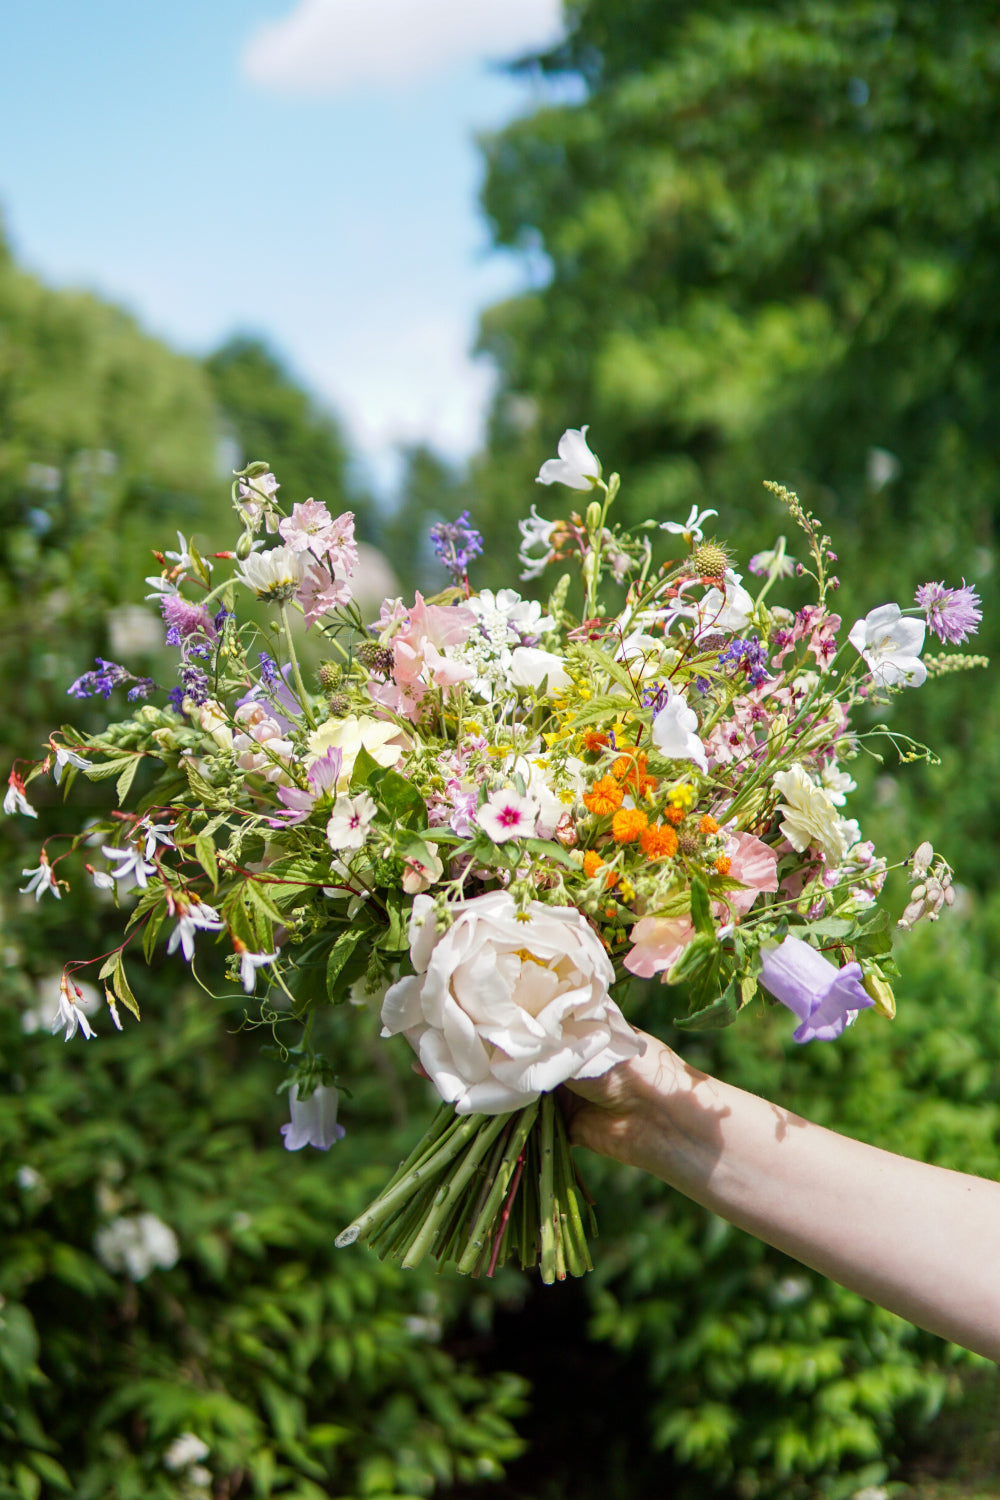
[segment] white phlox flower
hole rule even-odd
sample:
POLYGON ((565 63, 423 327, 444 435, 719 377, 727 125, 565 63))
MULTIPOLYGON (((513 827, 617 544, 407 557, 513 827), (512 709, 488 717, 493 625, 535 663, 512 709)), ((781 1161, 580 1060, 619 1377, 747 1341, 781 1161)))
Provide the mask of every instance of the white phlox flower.
POLYGON ((154 1268, 171 1269, 180 1257, 180 1244, 173 1229, 156 1215, 149 1213, 142 1213, 137 1215, 117 1217, 109 1224, 98 1230, 94 1238, 95 1253, 106 1269, 115 1272, 122 1272, 135 1282, 144 1280, 154 1268))
POLYGON ((548 460, 541 466, 536 482, 548 485, 557 482, 574 489, 588 491, 600 482, 600 463, 587 444, 586 439, 587 425, 579 429, 569 429, 564 432, 557 445, 558 458, 548 460))
POLYGON ((904 686, 919 687, 926 679, 927 671, 919 656, 925 639, 926 621, 904 616, 898 604, 890 603, 877 608, 854 623, 848 636, 850 642, 864 659, 876 683, 881 687, 904 686))
POLYGON ((699 512, 697 505, 692 505, 687 521, 683 525, 671 522, 661 523, 660 529, 683 537, 686 543, 690 546, 699 543, 703 540, 702 525, 711 516, 718 516, 717 510, 710 508, 699 512))
POLYGON ((356 850, 361 848, 367 837, 377 810, 376 804, 367 793, 360 793, 354 796, 338 796, 326 828, 327 840, 333 850, 356 850))
POLYGON ((514 787, 505 787, 492 793, 474 815, 474 820, 494 843, 501 843, 513 838, 534 836, 540 810, 539 804, 534 798, 520 795, 514 787))

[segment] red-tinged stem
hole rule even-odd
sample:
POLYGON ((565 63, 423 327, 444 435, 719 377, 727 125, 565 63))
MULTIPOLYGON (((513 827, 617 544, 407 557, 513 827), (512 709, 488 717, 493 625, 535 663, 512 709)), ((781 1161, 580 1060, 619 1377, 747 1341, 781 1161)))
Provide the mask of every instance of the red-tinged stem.
POLYGON ((518 1158, 507 1199, 501 1216, 490 1261, 486 1273, 491 1279, 495 1272, 503 1237, 516 1195, 525 1164, 525 1152, 523 1149, 518 1158))

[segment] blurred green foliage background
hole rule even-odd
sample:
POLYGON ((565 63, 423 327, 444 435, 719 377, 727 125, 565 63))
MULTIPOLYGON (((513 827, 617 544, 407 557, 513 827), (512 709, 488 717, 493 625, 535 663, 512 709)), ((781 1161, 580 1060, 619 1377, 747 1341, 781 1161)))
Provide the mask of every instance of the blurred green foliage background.
MULTIPOLYGON (((584 424, 607 469, 621 470, 628 516, 684 519, 691 504, 710 505, 741 554, 771 545, 784 520, 760 482, 771 477, 797 489, 835 539, 845 622, 931 578, 975 583, 987 609, 980 651, 998 642, 995 521, 1000 480, 1000 18, 986 2, 566 0, 566 42, 523 66, 586 81, 578 103, 544 107, 484 141, 484 206, 497 244, 523 255, 531 290, 484 315, 480 342, 500 372, 486 450, 461 474, 424 449, 409 453, 396 512, 385 515, 358 486, 343 434, 258 342, 237 338, 200 365, 152 340, 114 307, 40 286, 0 250, 0 665, 5 762, 38 755, 49 727, 100 711, 65 698, 65 686, 102 654, 148 671, 160 649, 139 604, 150 553, 194 532, 205 550, 227 545, 227 471, 252 456, 269 460, 290 497, 355 509, 361 535, 385 552, 405 592, 442 583, 418 543, 428 524, 469 506, 488 541, 476 585, 513 582, 517 515, 572 503, 533 481, 564 427, 584 424)), ((37 781, 40 820, 4 819, 0 1068, 0 1496, 451 1496, 527 1500, 722 1495, 737 1500, 995 1496, 997 1394, 994 1369, 848 1294, 635 1174, 586 1160, 603 1228, 593 1276, 549 1290, 511 1273, 490 1286, 385 1268, 365 1251, 335 1252, 332 1238, 420 1130, 428 1095, 364 1010, 339 1048, 347 1139, 321 1158, 281 1150, 280 1065, 232 1001, 209 1002, 172 959, 148 973, 142 1026, 67 1045, 47 1033, 63 961, 106 948, 107 910, 81 890, 40 906, 16 890, 43 837, 69 825, 56 790, 37 781), (146 1263, 109 1269, 106 1231, 147 1213, 165 1227, 146 1263), (172 1444, 191 1432, 208 1452, 185 1460, 172 1444)), ((1000 1124, 999 897, 995 888, 1000 710, 990 674, 943 679, 893 702, 891 723, 936 747, 939 767, 858 764, 853 810, 882 851, 898 858, 927 836, 955 863, 963 889, 954 913, 900 943, 899 1017, 892 1025, 870 1015, 834 1046, 795 1049, 779 1017, 679 1044, 692 1061, 836 1128, 898 1151, 995 1178, 1000 1124)), ((652 987, 629 1001, 636 1020, 671 1039, 663 993, 652 987)))

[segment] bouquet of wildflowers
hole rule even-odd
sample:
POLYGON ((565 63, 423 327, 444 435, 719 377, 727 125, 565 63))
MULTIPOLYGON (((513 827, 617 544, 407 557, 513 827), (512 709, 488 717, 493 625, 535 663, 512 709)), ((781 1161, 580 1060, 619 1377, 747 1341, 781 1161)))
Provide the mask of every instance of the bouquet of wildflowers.
MULTIPOLYGON (((892 922, 877 900, 888 867, 843 808, 854 785, 848 766, 867 737, 851 724, 852 711, 980 657, 921 657, 926 630, 961 644, 982 617, 973 588, 924 583, 910 609, 884 603, 843 633, 828 598, 837 587, 829 539, 793 493, 771 485, 798 532, 795 563, 784 539, 750 560, 748 584, 704 528, 714 510, 628 532, 614 522, 618 476, 605 480, 583 430, 567 432, 538 477, 586 495, 584 512, 521 521, 523 579, 566 565, 545 602, 470 586, 469 569, 482 545, 466 514, 432 534, 453 583, 435 599, 387 600, 373 623, 352 600, 358 561, 351 514, 334 517, 312 498, 285 510, 266 465, 249 464, 231 489, 238 534, 232 549, 206 558, 182 538, 149 581, 177 656, 178 682, 168 690, 103 659, 68 690, 77 697, 123 693, 132 706, 98 735, 65 728, 51 736, 44 760, 11 774, 5 811, 33 815, 26 784, 47 772, 68 791, 77 777, 113 782, 118 809, 52 854, 44 846, 23 890, 58 897, 74 870, 113 894, 124 918, 120 945, 66 966, 54 1030, 94 1035, 76 976, 95 964, 115 1026, 139 1009, 132 951, 179 953, 194 971, 201 944, 223 944, 230 972, 273 1028, 300 1028, 290 1046, 288 1149, 329 1146, 341 1136, 332 1062, 315 1050, 311 1017, 348 999, 378 1010, 382 1036, 403 1034, 443 1101, 426 1134, 369 1208, 342 1233, 412 1266, 428 1255, 477 1275, 512 1259, 552 1280, 587 1270, 589 1210, 553 1093, 562 1082, 599 1076, 641 1048, 618 1002, 633 976, 674 986, 682 1026, 729 1025, 760 994, 794 1011, 796 1042, 833 1039, 866 1007, 893 1015, 892 922), (816 602, 794 613, 775 602, 774 589, 793 572, 813 580, 816 602), (309 684, 299 660, 310 631, 323 659, 309 684), (582 610, 570 611, 574 574, 582 579, 582 610)), ((923 844, 907 859, 915 889, 898 926, 935 915, 953 900, 948 866, 923 844)))

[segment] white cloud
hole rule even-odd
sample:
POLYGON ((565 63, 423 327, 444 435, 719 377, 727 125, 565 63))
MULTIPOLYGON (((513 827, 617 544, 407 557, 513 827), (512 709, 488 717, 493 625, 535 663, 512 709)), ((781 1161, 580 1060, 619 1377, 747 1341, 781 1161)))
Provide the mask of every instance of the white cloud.
POLYGON ((328 96, 365 86, 395 86, 434 75, 455 62, 489 58, 500 59, 550 44, 561 34, 561 0, 300 0, 288 16, 259 28, 246 45, 241 60, 243 75, 252 83, 283 92, 328 96))

